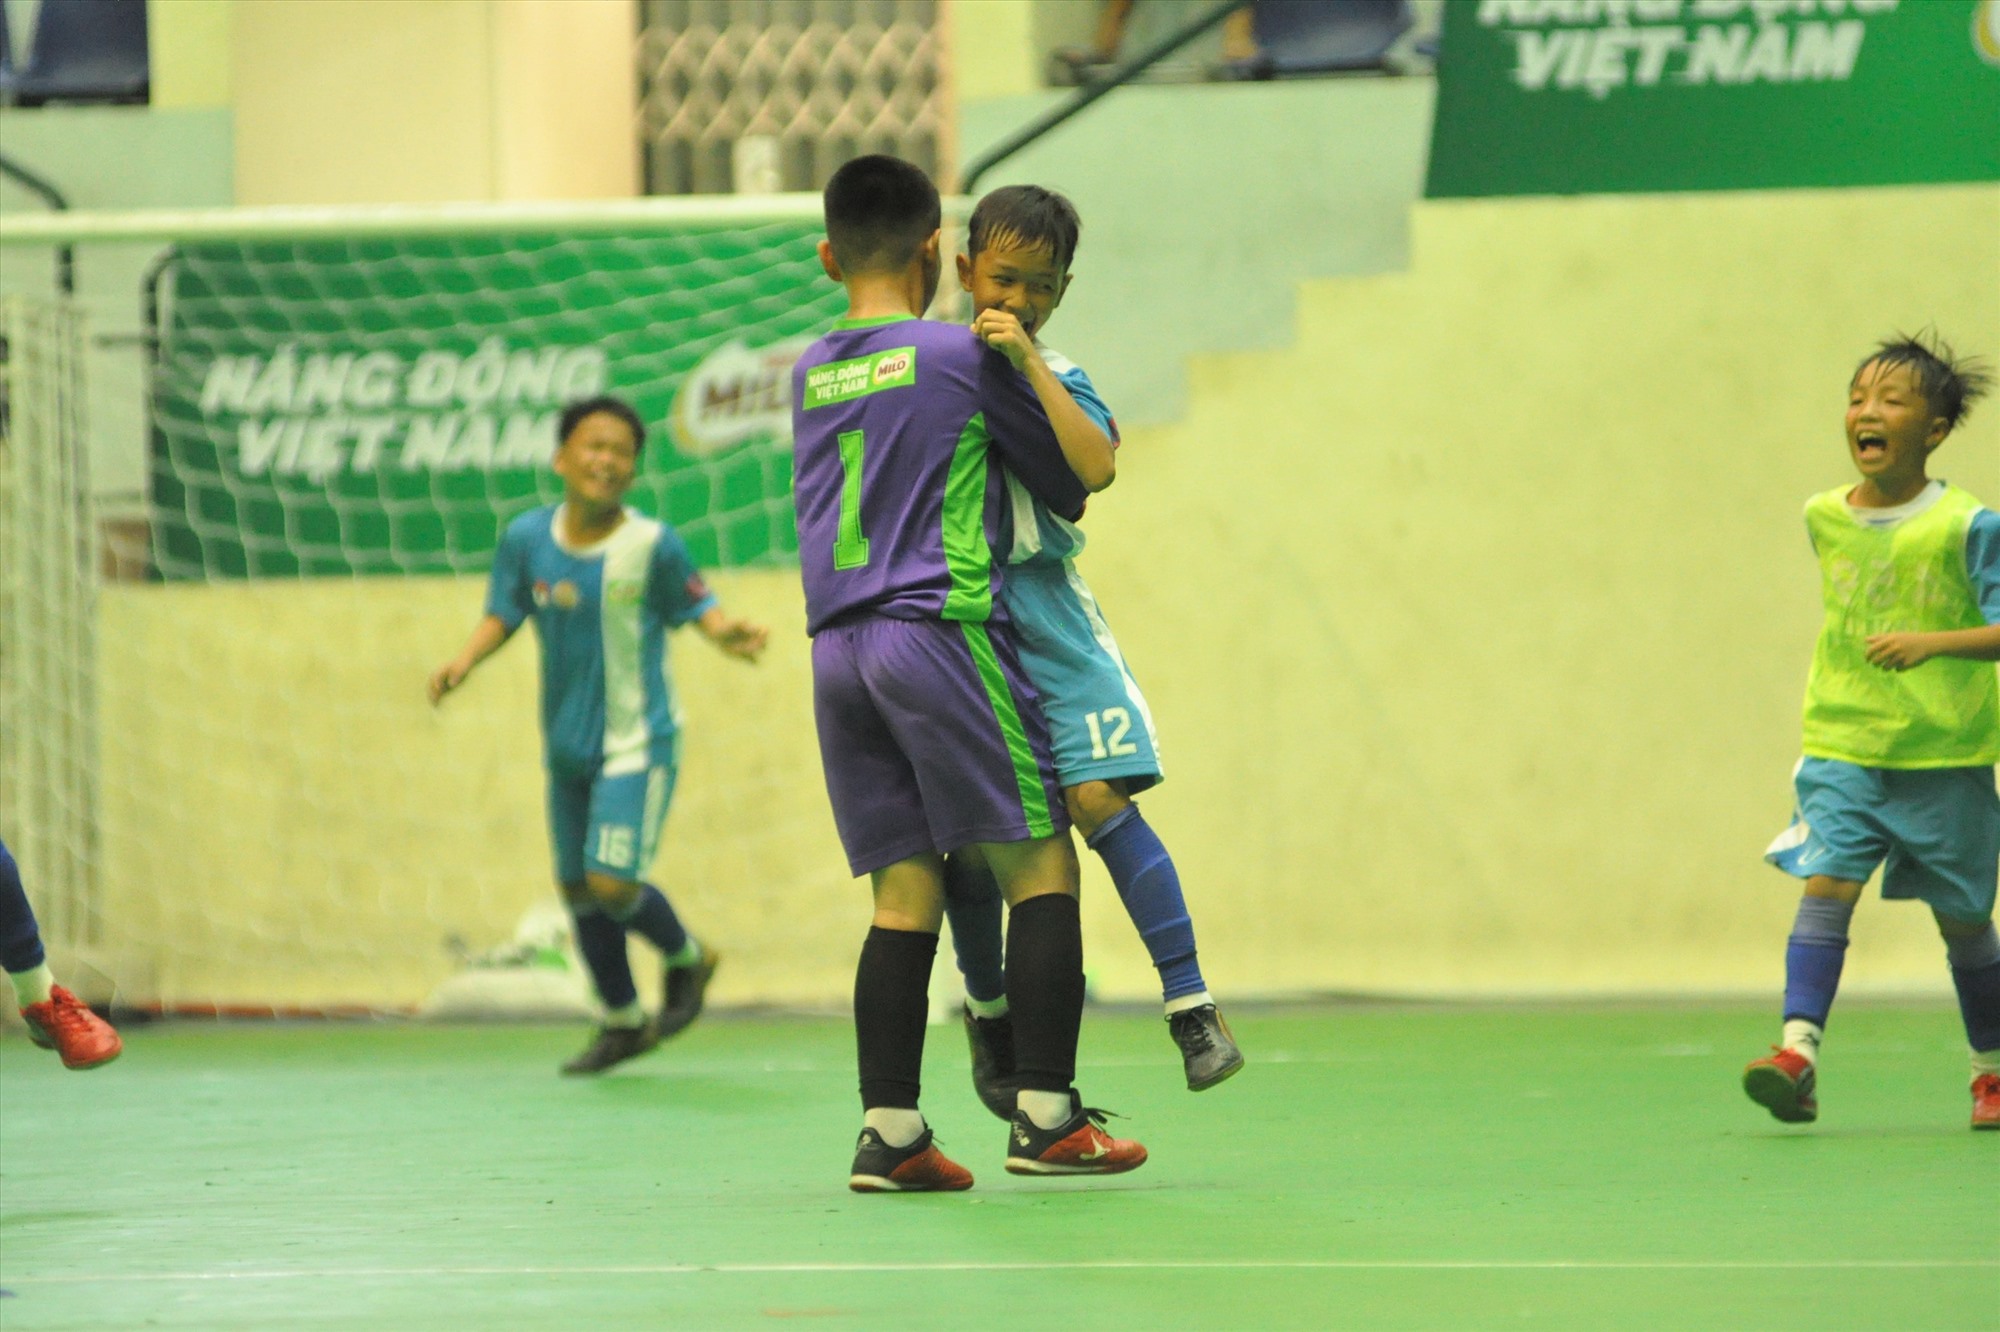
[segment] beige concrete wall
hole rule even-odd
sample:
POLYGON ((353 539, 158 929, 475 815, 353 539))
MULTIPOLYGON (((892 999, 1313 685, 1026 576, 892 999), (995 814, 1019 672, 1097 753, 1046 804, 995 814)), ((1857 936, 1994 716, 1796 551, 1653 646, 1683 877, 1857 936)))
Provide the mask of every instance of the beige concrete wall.
POLYGON ((148 0, 148 32, 152 77, 150 105, 155 108, 227 107, 232 95, 230 62, 231 0, 148 0))
POLYGON ((636 191, 634 38, 637 12, 630 0, 236 0, 229 45, 237 124, 236 190, 242 204, 327 204, 622 196, 636 191))
MULTIPOLYGON (((2000 351, 2000 189, 1959 188, 1447 203, 1420 207, 1409 274, 1308 284, 1289 350, 1198 359, 1187 421, 1128 433, 1119 484, 1093 504, 1086 567, 1160 721, 1171 780, 1143 804, 1181 863, 1212 984, 1225 995, 1325 990, 1436 994, 1776 990, 1794 890, 1757 856, 1787 817, 1801 684, 1816 623, 1816 576, 1798 517, 1803 498, 1850 475, 1839 427, 1850 363, 1881 333, 1931 322, 1980 350, 2000 351)), ((547 890, 531 645, 517 642, 437 714, 420 699, 425 672, 454 650, 479 610, 478 579, 112 588, 104 599, 107 912, 116 929, 159 954, 161 991, 173 999, 411 1003, 448 970, 442 935, 489 947, 547 890)), ((847 880, 819 786, 796 575, 771 570, 719 577, 724 597, 776 626, 770 660, 750 672, 683 637, 674 664, 691 720, 684 777, 657 871, 695 928, 731 952, 718 999, 841 1003, 865 923, 864 891, 847 880)), ((1848 973, 1857 988, 1941 987, 1940 951, 1920 910, 1871 902, 1860 911, 1848 973)), ((1087 857, 1086 931, 1100 992, 1130 998, 1153 992, 1147 963, 1108 886, 1087 857)), ((1987 404, 1940 455, 1940 472, 2000 500, 2000 404, 1987 404)))
MULTIPOLYGON (((105 862, 112 950, 154 952, 159 993, 170 1002, 416 1004, 453 966, 442 940, 455 933, 479 951, 506 942, 528 907, 553 899, 536 718, 536 652, 531 633, 508 645, 439 711, 422 699, 429 670, 454 653, 481 611, 484 579, 381 580, 110 588, 103 599, 104 678, 105 862)), ((728 605, 773 624, 774 646, 756 669, 725 659, 691 634, 676 636, 673 665, 689 718, 680 788, 655 871, 693 929, 733 954, 717 985, 720 1000, 821 1001, 848 988, 865 892, 849 884, 818 781, 802 614, 794 572, 722 574, 713 581, 728 605)))
MULTIPOLYGON (((1173 781, 1146 804, 1180 859, 1213 981, 1224 990, 1557 991, 1775 987, 1795 891, 1757 855, 1786 819, 1802 682, 1817 621, 1817 578, 1797 514, 1806 495, 1851 477, 1840 428, 1848 369, 1878 336, 1932 322, 1977 350, 2000 351, 2000 189, 1958 188, 1424 204, 1415 215, 1415 261, 1409 274, 1308 284, 1290 352, 1197 359, 1186 423, 1129 435, 1118 485, 1095 506, 1087 567, 1164 728, 1173 781)), ((1942 985, 1940 950, 1920 909, 1871 903, 1860 912, 1848 974, 1861 986, 1942 985)), ((1938 458, 1941 473, 2000 503, 2000 404, 1988 404, 1938 458)), ((1092 920, 1107 976, 1138 989, 1145 973, 1100 896, 1092 920)))
POLYGON ((987 98, 1016 96, 1038 90, 1041 84, 1036 64, 1034 24, 1036 6, 1032 0, 948 0, 944 9, 956 96, 961 104, 987 98))

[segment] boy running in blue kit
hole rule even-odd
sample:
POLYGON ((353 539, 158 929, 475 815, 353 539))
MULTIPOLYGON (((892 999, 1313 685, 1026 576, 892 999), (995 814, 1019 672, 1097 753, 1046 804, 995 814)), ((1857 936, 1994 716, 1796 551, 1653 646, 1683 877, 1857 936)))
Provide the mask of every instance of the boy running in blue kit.
POLYGON ((595 1074, 651 1049, 696 1019, 719 955, 687 933, 664 894, 642 878, 653 859, 676 779, 679 715, 665 670, 667 632, 690 623, 725 654, 754 664, 767 642, 767 629, 726 614, 703 581, 674 528, 625 507, 646 433, 637 413, 621 399, 600 397, 573 403, 561 414, 553 466, 564 483, 564 501, 522 514, 504 530, 492 567, 487 610, 459 655, 430 676, 428 695, 435 706, 531 617, 541 643, 542 724, 548 779, 548 813, 557 879, 572 917, 576 941, 606 1015, 590 1046, 561 1067, 564 1074, 595 1074), (639 1003, 627 952, 627 932, 640 933, 662 953, 665 967, 662 1010, 650 1021, 639 1003))
POLYGON ((848 1185, 858 1192, 968 1189, 973 1176, 940 1152, 918 1106, 930 976, 944 910, 943 855, 977 844, 1012 907, 1005 976, 1013 1004, 1017 1082, 1005 1169, 1018 1174, 1101 1174, 1133 1169, 1147 1158, 1142 1145, 1109 1137, 1072 1087, 1084 991, 1076 863, 1044 726, 996 595, 1008 523, 1007 488, 997 460, 1058 513, 1079 514, 1085 493, 1032 390, 1007 361, 963 328, 919 319, 936 292, 941 211, 936 189, 918 167, 888 156, 863 156, 840 167, 826 186, 822 266, 849 294, 848 314, 798 360, 793 379, 794 489, 821 755, 834 819, 853 873, 871 877, 874 916, 857 965, 854 1004, 863 1124, 848 1185))
MULTIPOLYGON (((1010 477, 1015 537, 1001 594, 1049 727, 1067 809, 1087 845, 1099 854, 1160 976, 1169 1031, 1182 1053, 1187 1086, 1196 1092, 1216 1085, 1241 1069, 1245 1063, 1200 974, 1192 924, 1172 858, 1130 798, 1162 780, 1151 714, 1075 561, 1084 535, 1010 477)), ((1038 186, 1003 186, 980 199, 968 224, 967 254, 957 257, 958 280, 974 301, 973 330, 1027 373, 1069 453, 1113 449, 1118 439, 1114 418, 1084 371, 1037 340, 1066 293, 1081 222, 1068 198, 1038 186)), ((1011 1043, 1001 963, 1000 898, 976 856, 953 857, 947 871, 947 910, 968 998, 965 1015, 976 1090, 991 1110, 1005 1113, 1011 1043)))
POLYGON ((1883 862, 1883 897, 1916 898, 1928 903, 1944 940, 1972 1055, 1973 1128, 2000 1129, 2000 940, 1993 923, 2000 836, 1994 765, 2000 761, 2000 689, 1992 663, 2000 660, 2000 517, 1959 488, 1927 476, 1928 459, 1992 384, 1991 373, 1955 357, 1942 340, 1900 337, 1881 343, 1852 376, 1845 424, 1849 453, 1862 481, 1816 495, 1806 504, 1806 524, 1821 567, 1825 615, 1806 688, 1803 757, 1795 776, 1798 816, 1765 857, 1806 884, 1787 949, 1782 1044, 1744 1070, 1745 1092, 1783 1122, 1816 1120, 1816 1057, 1841 972, 1851 915, 1868 879, 1883 862))

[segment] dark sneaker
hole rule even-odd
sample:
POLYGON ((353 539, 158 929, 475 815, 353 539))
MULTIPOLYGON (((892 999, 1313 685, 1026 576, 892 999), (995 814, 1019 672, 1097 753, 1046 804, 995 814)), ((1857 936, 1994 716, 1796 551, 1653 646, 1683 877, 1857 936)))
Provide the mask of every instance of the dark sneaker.
POLYGON ((2000 1130, 2000 1075, 1988 1073, 1975 1078, 1971 1084, 1973 1103, 1971 1127, 1976 1130, 2000 1130))
POLYGON ((1216 1085, 1232 1076, 1244 1067, 1245 1060, 1215 1005, 1206 1004, 1169 1015, 1167 1020, 1171 1033, 1183 1056, 1186 1081, 1189 1091, 1201 1091, 1216 1085))
POLYGON ((975 1183, 969 1171, 944 1156, 935 1146, 933 1133, 928 1127, 910 1146, 899 1148, 889 1147, 872 1127, 862 1128, 848 1186, 855 1192, 963 1191, 975 1183))
POLYGON ((65 987, 54 984, 48 1000, 21 1008, 31 1041, 42 1048, 57 1050, 66 1069, 85 1070, 110 1062, 122 1052, 122 1041, 117 1032, 65 987))
POLYGON ((1012 1115, 1006 1171, 1026 1175, 1090 1175, 1122 1173, 1143 1165, 1149 1156, 1144 1146, 1134 1141, 1113 1138, 1102 1130, 1108 1112, 1083 1106, 1076 1092, 1072 1092, 1073 1115, 1063 1124, 1047 1131, 1036 1126, 1024 1111, 1012 1115))
POLYGON ((1002 1120, 1011 1120, 1016 1105, 1015 1059, 1011 1016, 984 1018, 974 1015, 968 1007, 961 1010, 970 1050, 972 1081, 978 1098, 989 1111, 1002 1120))
POLYGON ((649 1026, 633 1027, 600 1027, 591 1045, 563 1065, 560 1071, 566 1075, 587 1075, 600 1073, 620 1063, 648 1052, 658 1045, 659 1039, 649 1026))
POLYGON ((1772 1055, 1755 1061, 1746 1067, 1743 1076, 1744 1089, 1751 1099, 1764 1106, 1778 1120, 1788 1123, 1810 1123, 1817 1119, 1816 1076, 1813 1064, 1802 1054, 1792 1049, 1775 1047, 1772 1055))
POLYGON ((691 1024, 701 1014, 706 988, 719 965, 719 952, 705 947, 698 961, 685 966, 670 966, 665 970, 663 986, 663 1005, 655 1026, 657 1039, 663 1040, 677 1034, 691 1024))

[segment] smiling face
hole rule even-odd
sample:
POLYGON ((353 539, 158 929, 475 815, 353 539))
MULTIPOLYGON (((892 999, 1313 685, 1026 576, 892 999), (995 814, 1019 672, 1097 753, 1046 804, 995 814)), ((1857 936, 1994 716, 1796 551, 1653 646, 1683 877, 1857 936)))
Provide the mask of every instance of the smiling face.
POLYGON ((1015 314, 1030 337, 1035 337, 1057 309, 1071 279, 1047 245, 1023 245, 1016 237, 1002 234, 992 237, 976 257, 958 256, 957 267, 962 288, 972 295, 975 315, 993 307, 1015 314))
POLYGON ((597 515, 618 508, 635 480, 638 442, 630 425, 614 413, 597 411, 584 416, 556 450, 553 469, 563 479, 566 502, 597 515))
POLYGON ((1927 480, 1925 468, 1928 457, 1949 431, 1949 423, 1931 410, 1912 365, 1871 360, 1858 370, 1851 384, 1845 422, 1850 454, 1863 479, 1864 500, 1878 497, 1894 504, 1910 497, 1927 480))

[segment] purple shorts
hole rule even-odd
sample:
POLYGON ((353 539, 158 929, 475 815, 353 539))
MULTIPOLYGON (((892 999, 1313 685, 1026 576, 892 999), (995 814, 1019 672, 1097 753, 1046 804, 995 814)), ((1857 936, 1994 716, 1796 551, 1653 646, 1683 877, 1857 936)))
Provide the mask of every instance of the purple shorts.
POLYGON ((812 640, 815 710, 825 778, 836 824, 854 875, 862 876, 922 852, 948 853, 972 842, 1019 842, 1068 830, 1069 822, 1057 781, 1045 722, 1006 625, 868 618, 826 627, 812 640))

